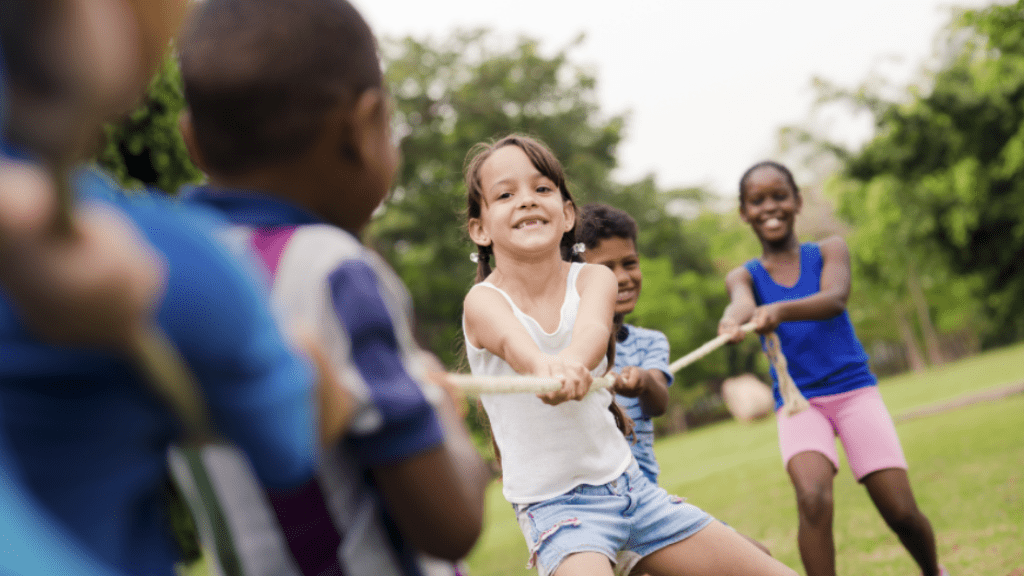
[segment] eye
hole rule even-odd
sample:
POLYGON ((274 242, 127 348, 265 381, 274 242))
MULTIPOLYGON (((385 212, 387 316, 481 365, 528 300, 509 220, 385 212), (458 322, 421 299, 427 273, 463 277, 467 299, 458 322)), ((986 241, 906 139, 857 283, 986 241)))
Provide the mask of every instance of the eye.
POLYGON ((547 193, 553 191, 553 189, 549 186, 544 184, 540 184, 542 185, 537 186, 536 191, 540 193, 547 193))

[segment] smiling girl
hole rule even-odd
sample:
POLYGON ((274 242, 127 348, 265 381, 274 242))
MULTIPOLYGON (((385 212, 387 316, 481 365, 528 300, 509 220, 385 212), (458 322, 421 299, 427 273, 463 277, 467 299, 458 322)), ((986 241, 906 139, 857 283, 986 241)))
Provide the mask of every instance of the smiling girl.
POLYGON ((466 172, 469 235, 477 247, 477 283, 465 297, 463 318, 468 363, 474 375, 529 375, 553 377, 563 382, 560 390, 546 394, 484 394, 481 399, 503 462, 503 495, 513 504, 532 558, 542 576, 627 573, 632 569, 654 575, 794 575, 793 571, 769 557, 711 516, 647 481, 610 411, 612 396, 608 390, 589 391, 593 376, 606 374, 617 288, 615 274, 605 266, 573 262, 577 207, 567 187, 562 167, 548 149, 531 138, 514 135, 472 149, 466 172))
MULTIPOLYGON (((753 165, 740 179, 740 217, 752 227, 762 246, 762 255, 729 272, 725 281, 731 300, 719 324, 719 334, 731 334, 735 343, 744 337, 739 327, 750 320, 759 334, 777 333, 791 376, 812 408, 787 417, 780 413, 776 416, 781 454, 795 490, 799 514, 798 546, 808 576, 835 576, 835 550, 832 531, 833 506, 832 487, 840 463, 834 437, 839 436, 856 479, 863 483, 879 512, 927 576, 949 574, 937 564, 934 535, 928 519, 918 510, 907 476, 907 464, 892 420, 879 393, 863 347, 855 335, 846 308, 851 286, 849 254, 845 241, 836 235, 818 243, 799 243, 794 223, 803 203, 791 172, 781 164, 768 161, 753 165)), ((777 376, 772 370, 777 412, 782 405, 777 376)))

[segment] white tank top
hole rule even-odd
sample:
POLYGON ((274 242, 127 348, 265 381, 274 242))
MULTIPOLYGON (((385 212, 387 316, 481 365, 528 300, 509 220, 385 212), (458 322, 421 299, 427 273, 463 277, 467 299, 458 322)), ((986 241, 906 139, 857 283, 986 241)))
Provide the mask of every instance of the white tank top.
MULTIPOLYGON (((625 471, 632 457, 628 442, 618 429, 609 408, 613 395, 605 389, 592 392, 579 401, 568 401, 555 406, 546 405, 534 394, 483 394, 481 398, 497 445, 501 453, 503 494, 510 503, 525 504, 546 500, 565 493, 581 484, 602 485, 615 479, 625 471)), ((559 324, 554 333, 546 333, 536 320, 522 312, 506 292, 486 281, 479 284, 498 291, 509 303, 514 314, 544 353, 554 355, 566 348, 570 343, 580 301, 575 282, 584 264, 572 263, 568 276, 559 324)), ((487 350, 473 346, 466 340, 468 362, 473 375, 517 375, 509 364, 487 350)), ((607 360, 603 360, 591 374, 601 377, 607 370, 607 360)))

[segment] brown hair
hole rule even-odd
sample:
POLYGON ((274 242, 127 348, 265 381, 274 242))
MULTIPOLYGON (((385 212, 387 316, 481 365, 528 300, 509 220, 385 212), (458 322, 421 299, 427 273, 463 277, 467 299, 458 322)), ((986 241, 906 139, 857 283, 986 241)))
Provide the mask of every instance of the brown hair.
MULTIPOLYGON (((481 217, 484 201, 480 173, 482 166, 494 151, 506 146, 518 146, 527 156, 535 168, 558 187, 563 198, 571 203, 576 216, 573 228, 563 234, 560 244, 562 260, 582 262, 582 256, 573 252, 573 246, 576 242, 577 226, 581 219, 578 207, 568 188, 563 167, 550 149, 539 140, 520 134, 511 134, 491 143, 480 143, 472 147, 468 154, 464 169, 467 198, 467 208, 466 219, 481 217)), ((620 431, 635 442, 636 438, 633 428, 633 422, 613 398, 609 408, 620 431)), ((491 247, 477 245, 477 268, 474 284, 483 281, 492 271, 490 264, 491 247)), ((606 353, 610 368, 614 362, 615 339, 613 330, 606 353)), ((498 448, 491 434, 495 455, 499 466, 501 460, 498 448)), ((486 428, 490 432, 489 422, 482 422, 486 428)), ((481 409, 480 414, 485 414, 481 409)))
MULTIPOLYGON (((464 166, 465 182, 467 193, 467 220, 480 217, 484 202, 480 177, 480 169, 493 152, 505 146, 517 146, 526 154, 535 168, 545 177, 551 180, 559 189, 563 199, 571 203, 576 216, 573 228, 563 234, 560 245, 563 260, 582 262, 582 256, 573 253, 572 248, 576 241, 576 232, 579 219, 579 209, 567 186, 565 174, 561 164, 547 146, 538 140, 521 134, 511 134, 491 143, 479 143, 470 149, 464 166)), ((492 270, 490 263, 491 247, 477 245, 477 271, 474 283, 479 282, 486 278, 492 270)))

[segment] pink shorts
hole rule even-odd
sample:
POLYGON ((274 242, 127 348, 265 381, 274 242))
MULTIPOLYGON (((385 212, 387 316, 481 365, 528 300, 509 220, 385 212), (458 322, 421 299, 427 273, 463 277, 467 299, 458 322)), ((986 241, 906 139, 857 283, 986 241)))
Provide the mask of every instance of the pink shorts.
POLYGON ((877 386, 873 385, 838 394, 809 398, 810 408, 789 417, 782 415, 780 410, 776 415, 781 455, 785 466, 795 454, 807 451, 816 451, 826 456, 839 471, 839 456, 835 441, 837 435, 842 443, 854 477, 859 481, 872 472, 889 468, 907 469, 907 464, 891 417, 886 408, 877 386))

